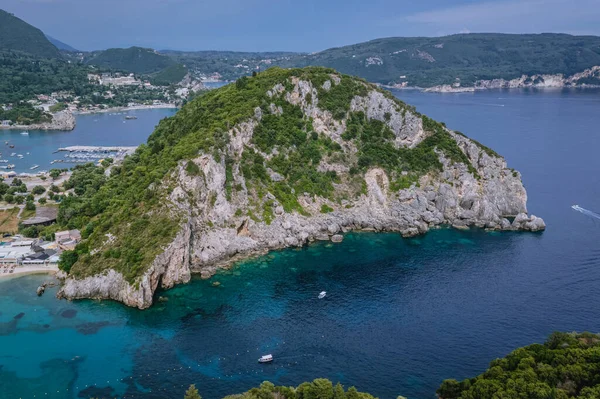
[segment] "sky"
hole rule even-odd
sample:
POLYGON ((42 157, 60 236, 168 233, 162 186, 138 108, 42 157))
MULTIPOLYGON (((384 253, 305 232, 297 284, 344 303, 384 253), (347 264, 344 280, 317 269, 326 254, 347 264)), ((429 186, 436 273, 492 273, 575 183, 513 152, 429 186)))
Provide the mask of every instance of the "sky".
POLYGON ((372 0, 110 0, 0 0, 0 7, 42 30, 47 34, 80 50, 95 50, 116 47, 142 46, 156 49, 193 50, 284 51, 314 52, 382 37, 399 36, 438 36, 459 33, 483 32, 524 33, 559 32, 581 35, 600 35, 600 0, 372 0))

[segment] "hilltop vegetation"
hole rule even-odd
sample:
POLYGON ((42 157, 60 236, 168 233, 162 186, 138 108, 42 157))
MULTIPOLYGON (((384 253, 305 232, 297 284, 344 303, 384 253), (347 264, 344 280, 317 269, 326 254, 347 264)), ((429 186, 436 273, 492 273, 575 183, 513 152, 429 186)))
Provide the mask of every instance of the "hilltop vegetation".
POLYGON ((515 350, 504 358, 494 360, 486 371, 477 377, 458 382, 454 380, 445 380, 437 392, 441 399, 498 399, 502 398, 519 399, 591 399, 600 397, 600 336, 588 333, 579 334, 553 333, 544 345, 535 344, 515 350))
POLYGON ((48 58, 56 58, 60 57, 59 51, 46 37, 40 30, 30 25, 12 14, 0 9, 0 52, 7 51, 14 51, 37 57, 48 58))
MULTIPOLYGON (((442 171, 442 166, 435 151, 440 151, 452 160, 470 165, 469 161, 442 125, 424 116, 387 93, 361 80, 344 75, 329 90, 322 87, 337 74, 333 69, 316 68, 288 69, 273 68, 254 77, 241 79, 236 83, 206 93, 186 105, 173 117, 161 121, 149 140, 121 165, 112 169, 111 177, 104 184, 82 187, 76 197, 62 203, 58 221, 68 228, 81 228, 89 232, 89 238, 77 248, 76 255, 63 267, 77 277, 87 277, 111 268, 120 272, 132 283, 146 270, 165 245, 172 241, 185 217, 168 204, 166 197, 175 183, 169 179, 170 173, 183 162, 189 175, 195 176, 201 173, 197 165, 189 161, 204 153, 219 163, 225 163, 227 171, 226 194, 230 199, 245 188, 233 181, 233 169, 241 171, 250 202, 242 212, 255 220, 270 223, 273 215, 266 197, 269 192, 281 203, 285 211, 307 214, 297 199, 302 192, 338 202, 361 195, 364 189, 363 175, 369 168, 380 167, 386 170, 395 189, 407 188, 425 173, 442 171), (391 100, 399 110, 409 111, 422 120, 429 137, 413 148, 397 148, 393 143, 394 135, 386 124, 366 117, 363 112, 350 112, 350 101, 356 96, 366 96, 370 91, 377 91, 391 100), (317 90, 320 108, 330 112, 334 119, 346 121, 348 128, 343 138, 344 146, 315 131, 312 119, 305 117, 300 107, 289 103, 284 96, 270 97, 268 92, 276 86, 293 90, 293 79, 309 80, 317 90), (259 107, 263 116, 255 129, 251 144, 236 156, 228 151, 231 128, 254 117, 259 107), (318 169, 321 161, 341 163, 351 171, 343 174, 318 169), (267 167, 284 177, 276 182, 269 178, 267 167), (351 187, 349 192, 341 192, 335 188, 339 183, 351 187), (270 111, 273 107, 282 109, 282 113, 274 114, 270 111), (106 245, 107 234, 111 237, 110 245, 106 245), (274 154, 267 160, 265 154, 274 154)), ((77 170, 72 179, 80 175, 77 170)))
POLYGON ((85 63, 103 68, 114 70, 123 71, 139 74, 151 74, 162 70, 175 64, 173 60, 150 49, 138 47, 125 48, 127 49, 117 48, 110 49, 95 53, 85 63))

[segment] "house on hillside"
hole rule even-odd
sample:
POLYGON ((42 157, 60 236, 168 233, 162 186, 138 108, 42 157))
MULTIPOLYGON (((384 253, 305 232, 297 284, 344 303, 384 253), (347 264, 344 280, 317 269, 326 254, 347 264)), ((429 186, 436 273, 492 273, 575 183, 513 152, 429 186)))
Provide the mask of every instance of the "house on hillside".
POLYGON ((79 230, 68 230, 66 231, 62 231, 55 233, 55 239, 60 249, 65 250, 73 250, 77 244, 81 241, 81 234, 79 230))

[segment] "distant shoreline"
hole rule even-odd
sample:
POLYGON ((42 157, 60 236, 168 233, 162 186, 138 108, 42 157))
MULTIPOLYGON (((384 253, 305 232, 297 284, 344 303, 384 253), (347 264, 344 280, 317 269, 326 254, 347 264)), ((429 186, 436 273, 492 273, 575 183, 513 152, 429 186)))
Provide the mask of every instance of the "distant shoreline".
POLYGON ((135 110, 158 109, 178 109, 179 107, 174 104, 161 104, 159 105, 140 105, 128 107, 115 107, 111 108, 94 110, 84 111, 73 111, 73 115, 85 115, 103 113, 119 112, 135 110))

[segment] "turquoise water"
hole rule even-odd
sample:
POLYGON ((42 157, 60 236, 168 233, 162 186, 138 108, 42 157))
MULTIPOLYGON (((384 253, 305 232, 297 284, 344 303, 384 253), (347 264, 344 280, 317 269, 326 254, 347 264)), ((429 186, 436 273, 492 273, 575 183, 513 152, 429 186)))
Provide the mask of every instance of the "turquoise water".
POLYGON ((493 359, 531 342, 541 342, 553 330, 600 330, 600 309, 595 305, 600 297, 600 221, 591 213, 577 212, 570 207, 575 204, 592 211, 600 211, 600 158, 595 155, 600 145, 599 92, 540 92, 508 91, 445 96, 412 92, 395 93, 426 113, 492 147, 523 173, 529 196, 529 210, 545 218, 549 229, 543 233, 495 233, 441 229, 413 239, 403 239, 395 234, 349 234, 342 244, 318 243, 302 249, 280 251, 241 264, 206 281, 198 280, 157 295, 169 298, 146 311, 131 310, 113 302, 55 300, 53 287, 41 298, 35 297, 35 287, 47 277, 37 275, 0 282, 0 398, 181 398, 188 384, 195 383, 205 399, 211 399, 245 390, 266 380, 290 386, 321 376, 385 397, 435 398, 435 390, 444 377, 461 379, 481 373, 493 359), (269 352, 275 356, 274 364, 259 365, 256 358, 269 352), (324 289, 329 294, 322 301, 315 297, 324 289))
POLYGON ((0 130, 0 158, 9 160, 10 163, 15 165, 15 171, 19 173, 23 172, 32 173, 30 167, 37 164, 41 167, 34 171, 48 170, 54 167, 69 168, 76 164, 60 163, 52 165, 51 161, 64 158, 65 153, 54 153, 58 148, 77 145, 108 146, 131 146, 143 143, 161 119, 173 115, 177 109, 150 109, 148 110, 134 110, 116 113, 105 113, 81 115, 76 116, 77 125, 73 131, 46 131, 30 130, 28 135, 22 135, 20 130, 0 130), (127 115, 137 116, 137 120, 124 120, 127 115), (24 155, 22 159, 10 155, 13 153, 24 155), (7 140, 14 148, 4 144, 7 140))

